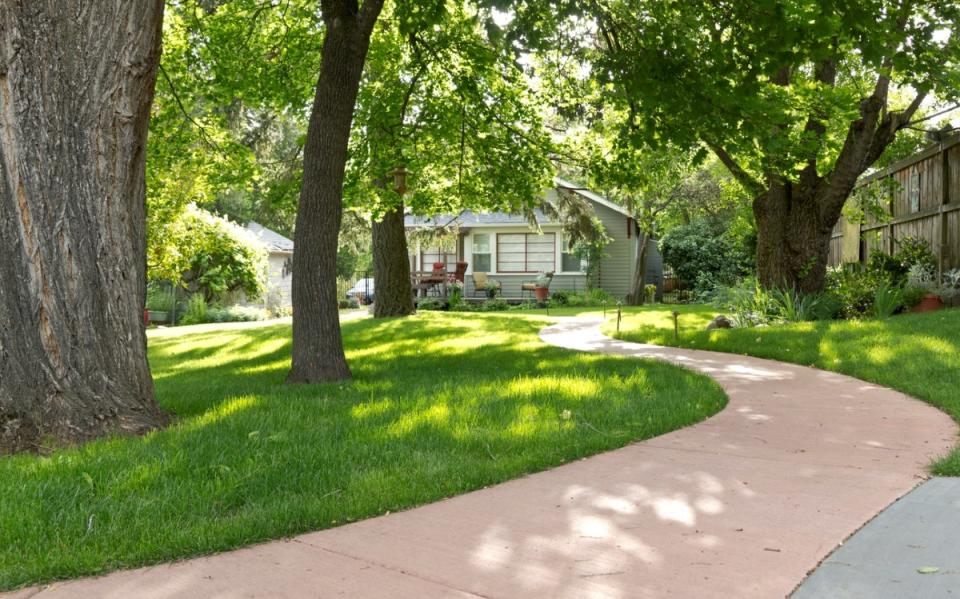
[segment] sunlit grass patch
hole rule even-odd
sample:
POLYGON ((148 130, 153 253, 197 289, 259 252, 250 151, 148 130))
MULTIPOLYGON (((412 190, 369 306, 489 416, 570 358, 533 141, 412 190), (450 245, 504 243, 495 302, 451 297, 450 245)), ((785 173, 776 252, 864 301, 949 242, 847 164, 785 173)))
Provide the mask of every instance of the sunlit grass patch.
POLYGON ((694 423, 718 411, 726 401, 718 386, 707 378, 665 364, 567 351, 542 344, 536 333, 549 322, 543 315, 434 314, 394 320, 357 320, 344 325, 345 348, 355 378, 352 383, 305 386, 282 385, 289 365, 289 325, 206 328, 192 335, 151 333, 150 351, 159 402, 176 417, 170 427, 138 439, 109 439, 43 456, 17 456, 0 459, 0 587, 4 588, 217 551, 403 509, 513 478, 694 423))

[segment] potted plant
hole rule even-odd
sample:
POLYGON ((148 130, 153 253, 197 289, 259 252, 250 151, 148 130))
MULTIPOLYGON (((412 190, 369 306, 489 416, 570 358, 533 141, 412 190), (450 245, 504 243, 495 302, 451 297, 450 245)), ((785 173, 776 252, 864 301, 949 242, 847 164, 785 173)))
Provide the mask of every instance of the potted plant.
POLYGON ((549 295, 549 286, 551 281, 551 277, 545 273, 540 273, 535 282, 534 293, 538 302, 543 302, 547 300, 549 295))
POLYGON ((494 299, 499 289, 498 283, 494 281, 488 281, 485 287, 486 292, 488 299, 494 299))
POLYGON ((937 276, 935 272, 931 267, 920 264, 916 264, 910 267, 908 275, 909 285, 922 289, 924 293, 919 303, 914 306, 911 310, 913 312, 926 312, 938 310, 944 307, 942 295, 942 288, 937 280, 937 276))

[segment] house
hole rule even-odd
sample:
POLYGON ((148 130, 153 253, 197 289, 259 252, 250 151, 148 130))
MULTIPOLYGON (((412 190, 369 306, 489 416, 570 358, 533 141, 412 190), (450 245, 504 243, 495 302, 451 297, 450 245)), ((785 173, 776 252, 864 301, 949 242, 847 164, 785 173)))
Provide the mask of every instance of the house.
MULTIPOLYGON (((535 280, 540 272, 555 272, 550 290, 565 289, 580 292, 588 287, 586 265, 569 251, 561 223, 548 217, 538 209, 533 211, 540 230, 532 226, 523 215, 498 212, 480 213, 465 211, 458 215, 422 216, 408 215, 404 222, 410 239, 410 268, 416 272, 430 271, 434 263, 443 262, 448 272, 454 272, 458 261, 466 261, 465 293, 468 297, 475 294, 471 274, 477 272, 489 273, 489 278, 501 282, 503 298, 518 299, 522 297, 521 284, 535 280), (420 236, 409 234, 415 231, 437 227, 455 231, 455 237, 429 244, 419 241, 420 236)), ((605 248, 606 255, 596 270, 591 286, 603 289, 616 298, 624 298, 628 294, 638 254, 639 230, 630 213, 622 207, 593 192, 556 177, 554 188, 544 190, 545 201, 554 202, 560 189, 575 193, 588 201, 612 240, 605 248)), ((662 260, 655 239, 648 244, 647 280, 662 289, 662 260)))
POLYGON ((265 303, 273 304, 281 308, 290 308, 292 304, 291 292, 292 270, 292 263, 294 242, 278 233, 267 228, 258 223, 252 221, 245 227, 250 233, 266 246, 268 253, 268 279, 265 303))

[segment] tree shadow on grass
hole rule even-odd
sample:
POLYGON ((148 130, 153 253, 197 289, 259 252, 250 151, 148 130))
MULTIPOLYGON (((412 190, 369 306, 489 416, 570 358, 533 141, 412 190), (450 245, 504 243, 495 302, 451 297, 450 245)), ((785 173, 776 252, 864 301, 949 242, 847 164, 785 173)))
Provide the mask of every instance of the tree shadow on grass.
POLYGON ((355 380, 347 384, 281 386, 288 364, 289 342, 275 343, 290 330, 284 327, 230 331, 229 351, 218 351, 209 334, 154 343, 160 400, 181 417, 174 426, 139 439, 122 438, 96 442, 41 458, 23 456, 0 462, 0 495, 17 509, 0 509, 0 529, 12 532, 14 543, 0 549, 0 584, 5 587, 210 552, 337 524, 432 501, 556 465, 701 420, 723 407, 723 395, 711 380, 662 364, 576 353, 543 345, 535 336, 543 321, 492 316, 462 317, 439 315, 406 320, 353 322, 343 325, 348 356, 377 346, 381 349, 353 361, 355 380), (195 367, 177 363, 185 355, 195 359, 195 367))

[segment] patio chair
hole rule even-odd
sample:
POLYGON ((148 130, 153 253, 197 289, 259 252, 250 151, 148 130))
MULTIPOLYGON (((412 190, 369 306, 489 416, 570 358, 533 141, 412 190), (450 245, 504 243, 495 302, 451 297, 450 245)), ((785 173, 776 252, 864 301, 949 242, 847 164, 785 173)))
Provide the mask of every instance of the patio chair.
POLYGON ((475 272, 471 274, 474 286, 474 293, 475 297, 479 293, 481 297, 486 297, 487 293, 487 287, 488 283, 495 283, 498 293, 502 290, 502 284, 498 281, 489 279, 487 273, 483 272, 475 272))
MULTIPOLYGON (((532 295, 537 287, 538 287, 538 283, 535 281, 528 281, 521 284, 521 290, 522 294, 528 292, 532 295)), ((549 288, 551 282, 554 275, 554 271, 550 271, 543 274, 547 277, 547 281, 545 287, 549 288)))
POLYGON ((441 295, 440 286, 446 282, 446 268, 444 263, 440 262, 434 262, 430 275, 423 277, 421 282, 428 291, 434 291, 436 295, 441 295))
POLYGON ((464 283, 465 272, 469 263, 462 261, 456 263, 456 268, 453 274, 453 279, 461 283, 464 283))

